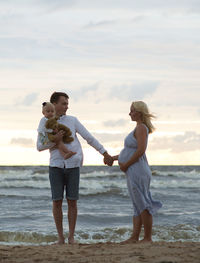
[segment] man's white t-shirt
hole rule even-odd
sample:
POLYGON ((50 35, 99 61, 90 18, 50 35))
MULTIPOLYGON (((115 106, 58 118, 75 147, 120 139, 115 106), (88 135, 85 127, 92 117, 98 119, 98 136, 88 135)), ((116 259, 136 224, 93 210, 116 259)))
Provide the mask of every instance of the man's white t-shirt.
POLYGON ((48 144, 44 145, 41 141, 41 137, 39 132, 38 130, 37 146, 37 150, 40 151, 47 149, 49 149, 50 151, 50 164, 48 164, 52 167, 67 168, 73 168, 82 166, 83 162, 83 153, 82 148, 77 136, 77 133, 84 139, 88 142, 87 143, 97 150, 100 154, 102 154, 106 151, 104 147, 94 137, 80 122, 76 117, 67 115, 62 115, 58 121, 58 122, 66 126, 71 130, 74 141, 66 145, 69 151, 72 151, 77 153, 71 157, 70 158, 65 160, 60 153, 58 149, 53 149, 52 151, 51 148, 56 145, 55 144, 50 142, 48 144))

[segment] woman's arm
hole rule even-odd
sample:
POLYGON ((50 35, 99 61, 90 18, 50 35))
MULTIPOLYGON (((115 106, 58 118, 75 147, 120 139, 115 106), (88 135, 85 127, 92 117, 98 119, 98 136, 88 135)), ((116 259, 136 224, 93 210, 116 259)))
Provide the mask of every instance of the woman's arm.
POLYGON ((119 155, 114 155, 116 156, 112 156, 113 161, 118 160, 119 155))
POLYGON ((141 124, 139 125, 138 125, 135 131, 135 137, 137 141, 137 145, 138 145, 137 149, 132 156, 127 162, 123 163, 119 163, 120 167, 121 170, 125 172, 128 168, 131 165, 138 161, 139 158, 145 153, 147 145, 147 131, 145 126, 141 124))

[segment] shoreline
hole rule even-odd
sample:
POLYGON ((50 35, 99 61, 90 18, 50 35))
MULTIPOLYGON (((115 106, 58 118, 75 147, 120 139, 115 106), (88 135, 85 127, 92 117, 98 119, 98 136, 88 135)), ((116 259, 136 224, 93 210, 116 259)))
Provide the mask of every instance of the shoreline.
POLYGON ((17 246, 7 245, 0 245, 0 262, 3 263, 29 263, 38 262, 43 263, 52 262, 59 263, 69 262, 72 263, 78 263, 82 262, 95 263, 105 262, 114 263, 120 262, 125 263, 136 263, 140 262, 157 263, 176 263, 180 262, 185 263, 199 263, 200 255, 200 242, 165 242, 144 243, 123 244, 107 242, 107 243, 84 244, 66 245, 49 245, 29 246, 15 245, 17 246))

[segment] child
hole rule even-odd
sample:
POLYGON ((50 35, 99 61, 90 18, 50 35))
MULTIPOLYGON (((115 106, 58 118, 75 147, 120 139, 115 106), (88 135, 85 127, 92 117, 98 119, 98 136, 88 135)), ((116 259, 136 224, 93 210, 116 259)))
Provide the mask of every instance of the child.
MULTIPOLYGON (((47 129, 45 126, 47 120, 51 118, 55 117, 55 109, 53 104, 49 102, 44 102, 42 105, 42 112, 44 116, 40 121, 38 128, 38 131, 42 144, 48 144, 50 141, 48 137, 48 133, 50 133, 54 130, 50 129, 47 129)), ((77 153, 75 152, 69 151, 65 145, 61 139, 56 145, 56 146, 65 160, 66 159, 70 158, 73 155, 77 153)))

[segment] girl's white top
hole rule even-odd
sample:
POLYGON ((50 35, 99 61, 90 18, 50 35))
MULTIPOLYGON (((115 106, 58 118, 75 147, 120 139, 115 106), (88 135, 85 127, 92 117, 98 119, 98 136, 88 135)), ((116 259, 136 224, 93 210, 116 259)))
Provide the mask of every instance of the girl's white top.
POLYGON ((37 131, 38 131, 38 135, 40 138, 40 143, 41 141, 42 145, 46 145, 49 149, 49 146, 51 146, 51 144, 48 138, 48 133, 50 133, 54 130, 50 129, 47 129, 45 126, 46 122, 48 119, 49 118, 44 117, 40 120, 39 125, 37 131))
POLYGON ((48 149, 50 150, 50 164, 48 164, 52 167, 67 168, 73 168, 82 166, 83 162, 83 154, 81 145, 78 139, 77 134, 78 134, 84 139, 88 142, 87 143, 97 150, 100 154, 102 154, 106 151, 104 147, 94 137, 80 122, 76 117, 67 115, 62 115, 58 121, 58 122, 66 126, 71 130, 74 141, 68 144, 66 144, 66 147, 71 151, 76 152, 76 154, 71 157, 70 158, 65 160, 60 153, 58 149, 55 149, 51 150, 51 148, 56 145, 55 144, 50 142, 48 144, 44 145, 41 141, 41 137, 39 132, 40 128, 40 124, 39 123, 38 131, 37 146, 37 150, 40 151, 48 149))

